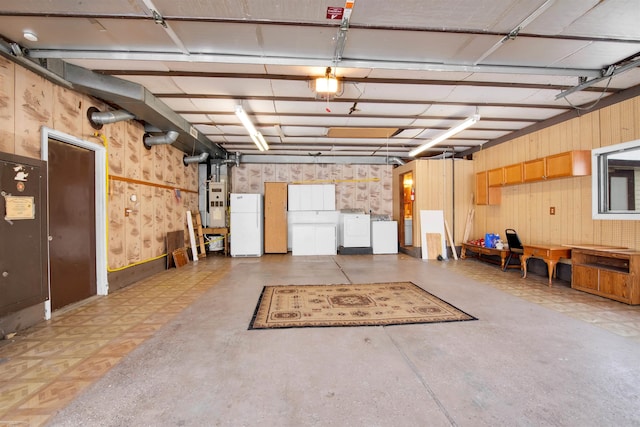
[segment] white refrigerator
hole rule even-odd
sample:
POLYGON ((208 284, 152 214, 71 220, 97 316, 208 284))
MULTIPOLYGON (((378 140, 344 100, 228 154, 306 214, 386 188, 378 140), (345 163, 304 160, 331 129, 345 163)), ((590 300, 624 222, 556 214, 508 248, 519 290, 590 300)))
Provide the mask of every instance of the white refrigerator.
POLYGON ((261 194, 230 193, 230 252, 232 257, 257 257, 262 256, 264 252, 263 239, 263 198, 261 194))

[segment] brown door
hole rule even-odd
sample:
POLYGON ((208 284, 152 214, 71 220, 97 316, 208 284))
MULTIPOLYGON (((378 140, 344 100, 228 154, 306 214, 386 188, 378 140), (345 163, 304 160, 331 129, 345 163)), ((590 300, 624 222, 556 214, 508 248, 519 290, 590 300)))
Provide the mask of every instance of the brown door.
POLYGON ((0 218, 0 317, 43 302, 48 297, 46 255, 47 251, 46 206, 46 165, 43 161, 0 152, 0 213, 4 216, 0 218))
POLYGON ((287 208, 288 188, 286 182, 264 182, 264 213, 265 217, 264 228, 264 245, 265 253, 287 253, 288 249, 287 218, 287 208))
POLYGON ((93 151, 51 139, 49 139, 48 160, 49 197, 50 271, 51 308, 54 310, 96 294, 95 179, 95 156, 93 151))

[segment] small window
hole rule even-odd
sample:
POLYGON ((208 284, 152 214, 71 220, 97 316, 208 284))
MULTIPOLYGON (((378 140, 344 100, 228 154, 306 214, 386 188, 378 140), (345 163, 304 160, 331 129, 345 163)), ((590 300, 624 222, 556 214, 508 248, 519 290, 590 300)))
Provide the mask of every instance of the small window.
POLYGON ((636 140, 592 150, 592 219, 635 220, 640 219, 640 140, 636 140))

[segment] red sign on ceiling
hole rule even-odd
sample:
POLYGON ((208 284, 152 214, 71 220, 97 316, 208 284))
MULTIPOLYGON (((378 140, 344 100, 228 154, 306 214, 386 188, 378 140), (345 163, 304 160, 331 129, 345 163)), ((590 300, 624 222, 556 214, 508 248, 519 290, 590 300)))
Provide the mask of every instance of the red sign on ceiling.
POLYGON ((326 19, 337 20, 341 20, 343 17, 344 12, 344 8, 340 7, 327 7, 326 18, 326 19))

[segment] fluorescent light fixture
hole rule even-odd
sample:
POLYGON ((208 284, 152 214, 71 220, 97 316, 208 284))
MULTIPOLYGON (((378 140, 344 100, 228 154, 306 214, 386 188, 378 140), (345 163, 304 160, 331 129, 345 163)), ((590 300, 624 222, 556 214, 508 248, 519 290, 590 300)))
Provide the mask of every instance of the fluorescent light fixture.
POLYGON ((475 114, 470 117, 460 124, 450 129, 436 138, 416 148, 409 152, 409 156, 415 157, 418 154, 453 136, 458 133, 476 123, 480 118, 480 114, 475 114))
POLYGON ((242 123, 248 132, 252 140, 260 151, 268 151, 269 147, 262 134, 258 132, 249 118, 241 105, 236 105, 235 113, 242 123))
POLYGON ((267 143, 264 138, 260 132, 258 132, 254 134, 250 134, 250 136, 255 145, 257 146, 260 151, 267 151, 269 148, 267 143))
POLYGON ((331 67, 327 67, 326 71, 325 76, 317 78, 315 82, 315 88, 316 92, 321 93, 337 93, 338 89, 338 81, 335 75, 331 76, 331 67))

